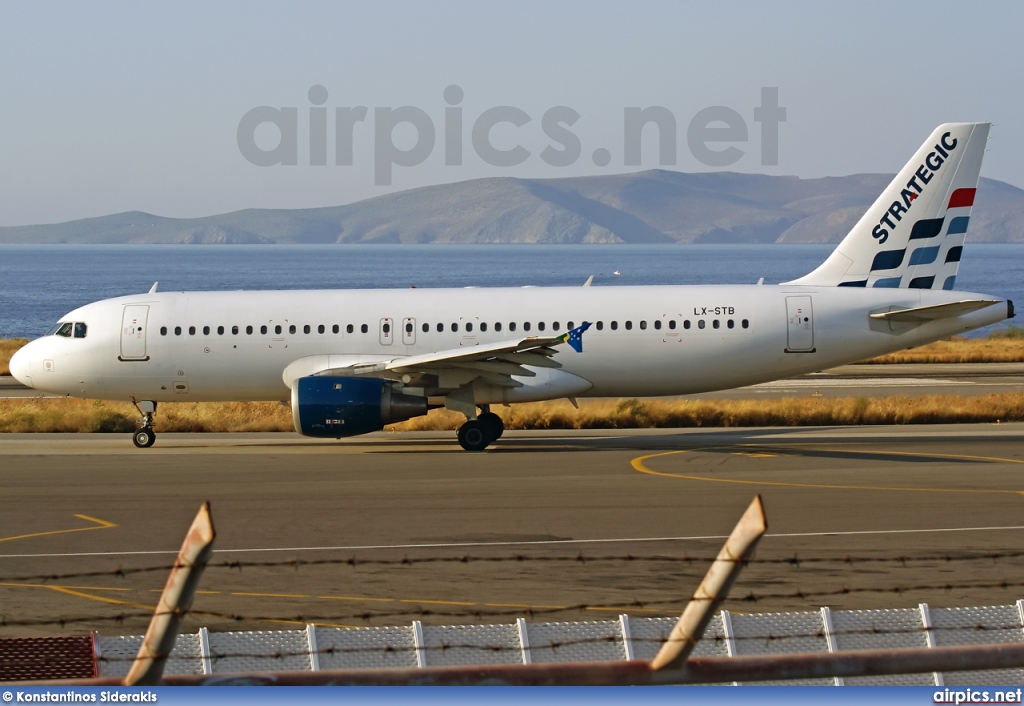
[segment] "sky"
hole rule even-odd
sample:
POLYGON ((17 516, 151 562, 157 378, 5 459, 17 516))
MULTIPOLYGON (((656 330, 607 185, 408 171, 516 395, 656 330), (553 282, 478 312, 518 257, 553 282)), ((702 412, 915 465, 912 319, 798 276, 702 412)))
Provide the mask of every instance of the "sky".
POLYGON ((300 208, 339 205, 415 187, 486 177, 549 178, 622 173, 659 168, 687 171, 729 170, 810 178, 868 172, 896 172, 939 123, 981 120, 995 123, 982 175, 1024 187, 1024 92, 1018 91, 1024 58, 1019 49, 1024 3, 761 2, 216 2, 0 2, 0 226, 59 222, 126 211, 143 211, 169 217, 196 217, 250 208, 300 208))

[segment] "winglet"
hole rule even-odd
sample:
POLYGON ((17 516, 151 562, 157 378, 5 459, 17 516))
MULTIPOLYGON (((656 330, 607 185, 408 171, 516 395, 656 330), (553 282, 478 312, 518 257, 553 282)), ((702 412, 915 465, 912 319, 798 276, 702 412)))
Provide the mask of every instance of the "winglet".
POLYGON ((568 343, 576 352, 582 353, 582 334, 592 325, 589 321, 584 323, 559 337, 560 342, 568 343))
POLYGON ((157 292, 158 282, 154 282, 153 286, 151 288, 148 293, 153 294, 157 292))

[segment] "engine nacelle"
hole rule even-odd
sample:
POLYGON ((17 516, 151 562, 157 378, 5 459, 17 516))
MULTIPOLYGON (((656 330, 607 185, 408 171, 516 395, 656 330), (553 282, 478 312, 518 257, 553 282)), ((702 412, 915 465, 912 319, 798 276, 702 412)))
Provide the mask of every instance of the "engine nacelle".
POLYGON ((427 413, 427 398, 408 395, 395 391, 393 382, 376 378, 321 376, 308 376, 297 379, 293 385, 291 401, 293 420, 296 431, 309 437, 338 438, 358 435, 382 429, 385 424, 403 421, 427 413))

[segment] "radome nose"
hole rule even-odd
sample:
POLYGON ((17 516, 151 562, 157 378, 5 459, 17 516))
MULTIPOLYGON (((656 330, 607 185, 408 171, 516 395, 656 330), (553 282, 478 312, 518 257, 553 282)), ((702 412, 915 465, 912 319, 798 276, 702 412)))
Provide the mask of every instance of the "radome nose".
POLYGON ((16 351, 10 360, 9 367, 12 376, 22 384, 31 388, 31 367, 29 354, 27 353, 26 346, 16 351))

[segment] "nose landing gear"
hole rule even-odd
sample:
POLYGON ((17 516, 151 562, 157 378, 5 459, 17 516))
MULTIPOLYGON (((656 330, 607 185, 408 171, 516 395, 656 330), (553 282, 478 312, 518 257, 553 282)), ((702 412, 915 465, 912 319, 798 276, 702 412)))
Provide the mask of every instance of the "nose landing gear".
POLYGON ((155 443, 156 437, 154 430, 154 416, 156 411, 157 403, 153 401, 137 401, 132 397, 132 403, 142 416, 136 423, 140 428, 133 433, 133 442, 136 447, 141 448, 149 448, 155 443))

